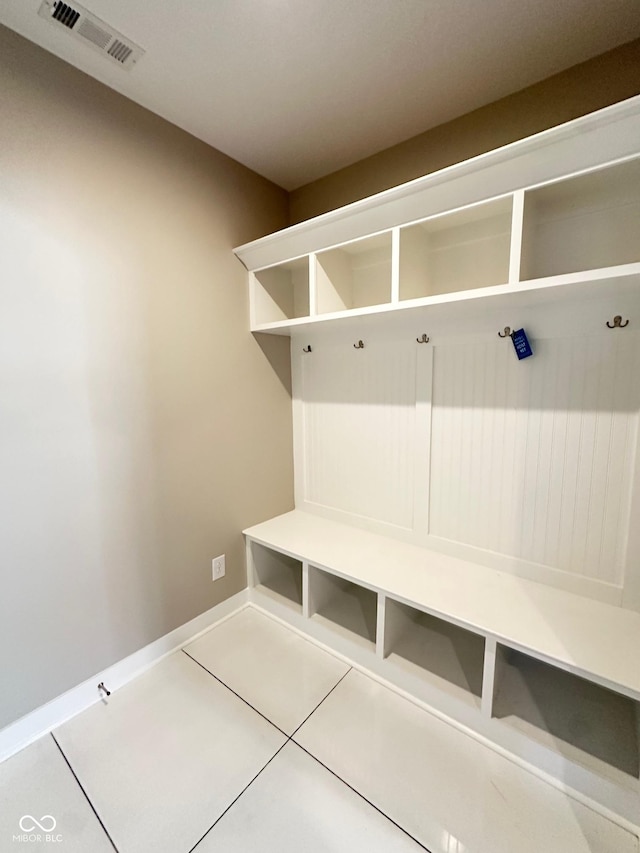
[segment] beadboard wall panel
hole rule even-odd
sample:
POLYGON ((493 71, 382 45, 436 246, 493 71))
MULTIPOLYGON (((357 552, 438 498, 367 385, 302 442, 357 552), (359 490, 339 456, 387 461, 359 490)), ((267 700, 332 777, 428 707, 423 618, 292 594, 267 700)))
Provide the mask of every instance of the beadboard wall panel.
POLYGON ((367 342, 363 349, 355 350, 351 342, 339 341, 314 347, 313 352, 303 356, 300 363, 302 435, 304 468, 304 500, 309 504, 328 508, 408 530, 413 528, 414 487, 416 444, 416 342, 380 341, 367 342))
POLYGON ((536 357, 518 363, 507 340, 474 341, 464 345, 436 347, 434 355, 429 530, 432 535, 618 586, 623 584, 638 406, 638 385, 635 373, 639 342, 637 334, 613 335, 599 335, 536 340, 536 357))
POLYGON ((441 335, 421 346, 409 329, 382 337, 370 334, 362 350, 353 350, 353 339, 343 333, 329 340, 311 339, 312 352, 302 353, 302 337, 293 349, 296 505, 320 515, 602 600, 636 609, 640 606, 637 569, 640 540, 630 522, 640 480, 637 455, 640 396, 640 335, 629 327, 622 332, 606 330, 597 306, 586 311, 543 319, 530 315, 534 357, 518 362, 510 340, 486 333, 441 335))

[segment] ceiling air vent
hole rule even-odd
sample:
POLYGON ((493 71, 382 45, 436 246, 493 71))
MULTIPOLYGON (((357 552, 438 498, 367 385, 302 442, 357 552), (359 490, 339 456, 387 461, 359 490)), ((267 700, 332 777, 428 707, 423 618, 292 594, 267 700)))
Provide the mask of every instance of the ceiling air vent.
POLYGON ((133 49, 128 45, 116 39, 113 42, 108 49, 108 54, 119 62, 121 63, 125 63, 131 54, 133 49))
POLYGON ((130 68, 143 56, 145 51, 139 46, 78 4, 71 5, 57 0, 44 0, 39 9, 38 14, 55 25, 64 28, 71 35, 121 67, 130 68))
POLYGON ((80 16, 79 12, 73 9, 65 3, 57 2, 54 6, 52 17, 59 22, 70 29, 72 29, 80 16))

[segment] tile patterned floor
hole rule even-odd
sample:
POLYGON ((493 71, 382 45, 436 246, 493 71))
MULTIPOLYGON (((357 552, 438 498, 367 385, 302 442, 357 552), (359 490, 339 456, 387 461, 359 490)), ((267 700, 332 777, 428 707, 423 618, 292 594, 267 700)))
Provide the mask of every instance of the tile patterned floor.
POLYGON ((0 853, 26 848, 76 853, 183 853, 246 852, 309 853, 408 853, 427 849, 433 853, 639 853, 638 839, 491 750, 347 665, 251 606, 238 612, 110 697, 0 765, 0 853))

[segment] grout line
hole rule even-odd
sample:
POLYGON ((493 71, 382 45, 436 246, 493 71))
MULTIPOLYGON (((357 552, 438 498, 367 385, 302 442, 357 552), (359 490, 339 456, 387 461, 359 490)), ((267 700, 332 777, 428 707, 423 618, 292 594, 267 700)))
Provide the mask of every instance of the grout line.
POLYGON ((185 655, 217 681, 221 685, 258 714, 267 722, 283 734, 286 738, 290 739, 291 735, 288 734, 241 696, 202 664, 183 649, 181 650, 185 655))
POLYGON ((291 737, 291 741, 310 757, 363 800, 414 842, 427 853, 432 853, 429 849, 381 809, 372 802, 354 787, 343 779, 334 771, 320 760, 307 749, 291 737))
POLYGON ((289 737, 267 762, 223 811, 209 828, 190 850, 187 853, 192 853, 223 817, 235 804, 240 798, 255 781, 291 740, 289 737))
POLYGON ((291 740, 300 729, 318 709, 328 697, 339 685, 353 669, 353 667, 349 667, 345 673, 320 701, 315 707, 303 720, 293 732, 290 737, 291 740))
POLYGON ((113 848, 118 853, 119 852, 104 823, 100 817, 96 809, 90 799, 86 791, 75 772, 72 766, 57 740, 53 732, 49 732, 69 769, 81 790, 95 816, 100 824, 113 848))
MULTIPOLYGON (((401 826, 328 767, 293 739, 302 727, 353 669, 350 665, 344 674, 290 735, 287 734, 253 706, 216 676, 202 664, 194 658, 183 648, 182 652, 217 681, 283 734, 287 740, 254 778, 248 784, 218 818, 188 853, 192 853, 200 843, 226 813, 237 801, 247 789, 286 745, 290 742, 296 745, 378 812, 423 849, 429 853, 430 851, 401 826)), ((303 637, 313 645, 317 645, 309 638, 303 637)))

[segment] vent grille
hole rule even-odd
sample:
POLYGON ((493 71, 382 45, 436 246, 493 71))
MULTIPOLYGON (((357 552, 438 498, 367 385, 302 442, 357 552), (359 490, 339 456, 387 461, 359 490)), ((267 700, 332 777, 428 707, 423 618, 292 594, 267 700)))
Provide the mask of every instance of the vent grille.
POLYGON ((43 0, 38 12, 40 16, 56 26, 63 26, 66 32, 106 57, 123 68, 131 68, 144 54, 144 50, 113 28, 78 4, 71 5, 60 0, 43 0))
POLYGON ((116 39, 112 43, 107 52, 111 56, 119 62, 124 63, 129 58, 132 53, 132 48, 128 45, 116 39))
POLYGON ((74 27, 80 17, 80 13, 65 3, 61 2, 55 2, 53 6, 53 12, 52 17, 59 22, 70 29, 74 27))
POLYGON ((105 49, 112 39, 112 35, 107 31, 98 26, 87 18, 83 18, 77 29, 77 33, 95 44, 102 49, 105 49))

